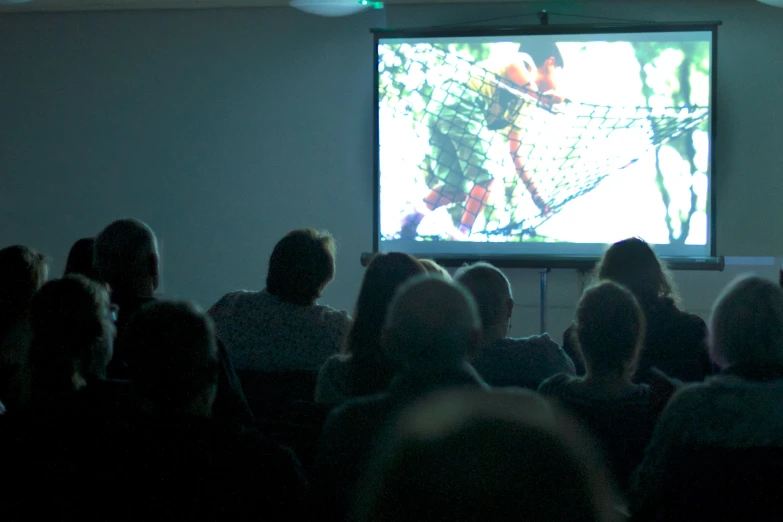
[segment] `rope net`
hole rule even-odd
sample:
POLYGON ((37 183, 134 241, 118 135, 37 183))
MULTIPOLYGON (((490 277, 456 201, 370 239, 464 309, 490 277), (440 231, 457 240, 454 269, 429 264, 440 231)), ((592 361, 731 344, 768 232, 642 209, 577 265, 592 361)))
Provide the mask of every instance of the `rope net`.
MULTIPOLYGON (((384 132, 384 122, 393 119, 406 122, 411 138, 422 144, 423 157, 413 170, 432 192, 425 198, 430 209, 448 206, 456 227, 461 225, 467 234, 484 234, 490 241, 535 236, 536 228, 559 212, 571 201, 591 191, 609 175, 621 171, 658 147, 702 123, 710 114, 707 107, 613 107, 560 99, 550 94, 537 92, 533 84, 521 86, 463 56, 430 44, 400 44, 380 47, 379 114, 382 150, 386 141, 400 138, 384 132)), ((422 237, 404 227, 390 239, 422 237)))

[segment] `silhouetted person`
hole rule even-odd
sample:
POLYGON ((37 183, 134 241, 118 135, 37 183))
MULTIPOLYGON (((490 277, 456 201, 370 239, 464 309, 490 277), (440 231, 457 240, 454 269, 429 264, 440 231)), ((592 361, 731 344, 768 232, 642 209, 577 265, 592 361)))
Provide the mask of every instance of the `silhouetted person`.
POLYGON ((513 520, 549 522, 596 521, 620 520, 613 508, 614 499, 607 480, 589 446, 573 432, 558 422, 547 404, 531 392, 524 392, 515 393, 505 392, 480 393, 464 391, 436 394, 405 411, 379 447, 374 465, 364 479, 356 520, 360 522, 406 522, 415 520, 481 522, 503 522, 513 520))
POLYGON ((389 253, 376 255, 369 264, 365 272, 354 313, 354 320, 342 353, 329 358, 319 372, 315 397, 317 402, 328 404, 337 404, 349 398, 385 392, 400 366, 386 354, 381 344, 381 336, 388 309, 397 289, 410 278, 426 273, 424 268, 414 257, 401 253, 389 253))
POLYGON ((571 358, 546 334, 518 339, 508 337, 514 305, 510 284, 505 275, 495 267, 487 263, 477 263, 459 269, 455 274, 455 279, 470 291, 477 303, 483 326, 483 341, 482 348, 472 364, 479 373, 490 385, 499 387, 518 386, 535 390, 544 379, 561 372, 573 375, 575 371, 571 358))
POLYGON ((64 273, 64 275, 82 275, 92 280, 97 281, 101 280, 95 267, 95 259, 94 252, 95 238, 82 238, 75 242, 69 252, 64 273))
POLYGON ((105 382, 106 366, 111 356, 115 332, 109 309, 109 297, 105 288, 81 276, 68 276, 45 284, 32 299, 30 318, 32 337, 29 359, 24 373, 26 380, 25 400, 7 413, 0 428, 0 445, 5 453, 3 471, 5 478, 2 507, 10 519, 42 517, 54 519, 94 518, 103 506, 103 472, 107 471, 111 456, 102 443, 110 438, 107 433, 111 421, 129 415, 132 395, 126 384, 105 382), (40 496, 37 501, 29 498, 32 490, 40 496))
MULTIPOLYGON (((613 244, 605 253, 595 269, 596 280, 609 280, 622 285, 633 293, 645 314, 647 329, 635 379, 638 382, 651 382, 653 378, 650 373, 650 368, 657 368, 669 376, 686 382, 702 380, 713 371, 707 350, 707 328, 705 322, 698 316, 681 311, 677 306, 678 297, 671 277, 663 262, 659 260, 650 246, 640 238, 631 238, 613 244)), ((580 360, 573 325, 564 334, 563 348, 575 360, 578 374, 584 374, 584 363, 580 360)))
POLYGON ((31 335, 29 320, 30 303, 34 294, 44 283, 48 276, 48 267, 44 255, 29 247, 21 245, 16 245, 0 249, 0 401, 11 408, 21 392, 21 385, 19 371, 26 365, 31 335))
POLYGON ((581 299, 577 311, 576 331, 582 356, 586 366, 586 373, 584 377, 561 374, 551 377, 541 384, 539 392, 555 399, 582 421, 601 447, 618 484, 625 490, 631 473, 641 462, 644 450, 650 440, 657 415, 653 408, 650 387, 645 384, 634 384, 633 379, 645 330, 643 313, 632 294, 617 284, 607 281, 596 285, 587 290, 581 299))
POLYGON ((633 497, 636 514, 640 520, 680 518, 684 520, 771 520, 779 517, 779 500, 783 490, 779 472, 783 469, 783 291, 774 282, 753 276, 745 276, 730 284, 718 298, 712 313, 710 351, 713 360, 722 368, 721 373, 709 378, 703 383, 689 385, 677 392, 661 416, 642 464, 636 472, 633 497))
POLYGON ((389 354, 399 362, 401 369, 386 393, 370 397, 353 399, 332 411, 326 423, 321 438, 314 477, 319 499, 318 508, 324 519, 342 520, 350 511, 355 500, 357 482, 365 471, 382 429, 403 408, 417 399, 435 390, 466 387, 484 389, 488 388, 468 362, 478 348, 481 333, 480 322, 473 298, 463 287, 439 277, 419 276, 402 285, 390 306, 383 334, 383 345, 389 354))
MULTIPOLYGON (((121 219, 112 223, 97 236, 95 244, 95 265, 101 280, 109 284, 112 290, 112 302, 118 306, 118 339, 122 339, 125 325, 140 309, 156 301, 154 295, 160 283, 160 264, 157 239, 149 225, 135 219, 121 219)), ((220 365, 218 394, 215 407, 216 415, 239 422, 252 422, 252 417, 225 348, 219 345, 218 354, 220 365)), ((138 372, 130 366, 131 352, 136 348, 130 343, 118 343, 113 357, 108 368, 108 377, 133 380, 139 376, 138 372)))
POLYGON ((201 520, 282 518, 300 520, 307 516, 309 507, 306 485, 295 457, 289 452, 261 438, 256 432, 211 419, 211 414, 218 387, 220 364, 213 323, 204 313, 188 303, 158 301, 143 308, 128 322, 122 341, 135 347, 130 354, 132 367, 138 370, 135 384, 142 413, 126 441, 127 453, 120 457, 123 485, 119 497, 134 500, 122 516, 137 519, 185 519, 193 517, 201 520))
POLYGON ((235 291, 224 296, 208 311, 216 325, 218 336, 226 345, 238 369, 259 371, 306 370, 316 372, 329 356, 339 351, 350 326, 348 313, 317 304, 323 290, 333 279, 335 272, 335 245, 331 235, 311 229, 291 231, 277 243, 270 257, 265 289, 261 291, 235 291))

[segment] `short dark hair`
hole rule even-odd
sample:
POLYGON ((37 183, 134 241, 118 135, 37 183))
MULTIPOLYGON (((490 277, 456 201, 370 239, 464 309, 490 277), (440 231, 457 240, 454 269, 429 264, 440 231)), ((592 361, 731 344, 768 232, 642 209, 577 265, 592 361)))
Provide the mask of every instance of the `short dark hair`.
POLYGON ((17 320, 26 314, 33 296, 42 285, 46 276, 47 261, 45 256, 31 247, 20 245, 15 245, 0 249, 0 341, 4 338, 17 320))
POLYGON ((151 228, 145 223, 132 217, 114 221, 98 234, 95 241, 94 250, 95 267, 103 281, 108 282, 115 292, 123 286, 150 275, 150 256, 157 256, 157 239, 151 228))
POLYGON ((94 255, 95 238, 83 238, 76 241, 69 252, 64 273, 64 275, 82 275, 94 281, 99 281, 99 276, 95 268, 94 255))
POLYGON ((322 290, 334 277, 335 269, 335 245, 333 237, 327 232, 320 232, 313 229, 302 229, 290 232, 276 244, 270 258, 266 283, 268 292, 284 301, 302 305, 310 305, 319 298, 322 290))
POLYGON ((526 53, 534 60, 536 67, 541 67, 550 57, 554 57, 556 67, 564 67, 564 60, 562 55, 555 40, 551 40, 540 36, 532 36, 524 39, 520 46, 520 52, 526 53))
POLYGON ((634 373, 645 331, 645 320, 644 315, 637 301, 631 292, 616 283, 605 281, 588 288, 580 300, 577 310, 577 335, 582 355, 588 368, 634 373))
POLYGON ((131 318, 118 341, 124 352, 129 354, 129 368, 142 396, 155 405, 159 411, 175 411, 187 406, 202 393, 217 383, 219 364, 217 356, 217 342, 212 320, 194 304, 182 301, 156 301, 145 306, 131 318))

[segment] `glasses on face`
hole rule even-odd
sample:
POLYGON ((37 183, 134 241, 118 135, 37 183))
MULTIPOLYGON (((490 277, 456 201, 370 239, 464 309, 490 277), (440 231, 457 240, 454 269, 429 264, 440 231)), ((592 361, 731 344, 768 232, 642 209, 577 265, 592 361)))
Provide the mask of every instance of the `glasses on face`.
POLYGON ((116 325, 118 321, 119 310, 119 306, 115 304, 109 304, 107 308, 108 314, 108 318, 116 325))

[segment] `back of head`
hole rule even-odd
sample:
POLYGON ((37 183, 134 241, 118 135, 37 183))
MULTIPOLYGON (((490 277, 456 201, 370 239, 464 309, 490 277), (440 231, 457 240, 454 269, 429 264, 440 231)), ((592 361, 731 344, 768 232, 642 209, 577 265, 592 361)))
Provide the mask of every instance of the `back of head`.
POLYGON ((144 307, 134 315, 118 340, 124 352, 129 354, 129 368, 143 401, 152 409, 160 413, 181 413, 205 416, 210 414, 214 397, 218 373, 217 344, 213 323, 205 313, 190 303, 157 301, 144 307))
POLYGON ((31 309, 32 340, 29 363, 32 374, 32 398, 47 400, 54 393, 81 388, 89 378, 102 378, 111 355, 115 331, 109 310, 109 295, 104 287, 80 275, 71 275, 45 284, 33 299, 31 309))
POLYGON ((470 291, 476 302, 483 327, 486 331, 504 321, 507 323, 509 318, 507 305, 512 296, 510 284, 505 275, 497 268, 487 263, 477 263, 472 265, 460 268, 455 274, 455 279, 470 291))
POLYGON ((614 373, 618 375, 632 375, 635 369, 644 336, 645 322, 644 315, 634 296, 628 290, 613 282, 605 281, 588 288, 580 300, 577 310, 577 334, 581 351, 589 372, 614 373))
POLYGON ((473 354, 479 341, 481 324, 474 300, 467 290, 457 283, 433 276, 418 276, 401 287, 390 306, 385 326, 385 348, 389 354, 408 368, 451 366, 462 362, 473 354))
POLYGON ((710 349, 713 360, 722 367, 737 365, 748 366, 783 365, 783 291, 772 282, 756 276, 746 276, 738 279, 726 287, 719 297, 713 309, 710 332, 711 336, 710 349))
POLYGON ((29 247, 21 245, 16 245, 0 249, 0 342, 7 335, 14 323, 27 313, 32 298, 35 293, 43 284, 47 278, 48 272, 45 256, 29 247))
POLYGON ((95 268, 94 252, 95 238, 82 238, 75 242, 68 254, 64 275, 82 275, 93 280, 98 280, 99 277, 95 268))
POLYGON ((585 443, 558 425, 555 414, 545 402, 533 394, 495 392, 487 393, 461 391, 435 395, 403 413, 366 479, 367 491, 358 506, 358 519, 362 521, 399 522, 410 520, 489 522, 507 520, 543 521, 610 520, 612 511, 612 494, 605 477, 592 458, 585 443))
POLYGON ((427 273, 433 275, 438 275, 446 279, 451 279, 451 276, 447 270, 442 266, 432 259, 418 259, 419 262, 427 273))
POLYGON ((657 300, 667 298, 676 299, 674 287, 665 266, 658 258, 648 243, 638 238, 630 238, 618 242, 609 247, 596 267, 597 279, 613 281, 625 287, 633 293, 643 306, 654 304, 657 300))
POLYGON ((303 229, 290 232, 276 244, 270 258, 266 283, 268 292, 284 301, 307 306, 312 304, 319 298, 324 287, 333 279, 335 272, 335 246, 333 238, 328 232, 319 232, 313 229, 303 229))
POLYGON ((157 288, 158 280, 158 249, 157 240, 154 233, 150 227, 141 221, 134 219, 122 219, 113 222, 108 226, 96 237, 94 249, 95 260, 95 267, 102 280, 110 284, 113 290, 119 292, 135 292, 139 286, 152 285, 152 289, 157 288))

